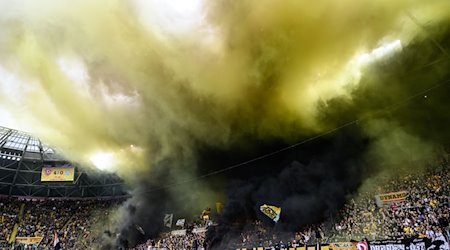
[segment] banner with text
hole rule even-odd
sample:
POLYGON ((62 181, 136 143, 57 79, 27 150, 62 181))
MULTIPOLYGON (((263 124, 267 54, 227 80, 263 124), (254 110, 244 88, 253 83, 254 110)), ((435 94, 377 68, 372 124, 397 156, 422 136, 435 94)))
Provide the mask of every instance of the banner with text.
POLYGON ((176 236, 184 236, 186 235, 186 231, 188 230, 184 229, 182 230, 175 230, 171 231, 171 235, 176 236))
POLYGON ((43 237, 39 237, 35 236, 37 237, 16 237, 15 240, 19 243, 28 244, 26 245, 31 244, 37 245, 42 241, 43 237))
POLYGON ((207 230, 206 227, 201 227, 199 228, 195 228, 192 230, 192 234, 193 233, 195 234, 206 233, 207 230))
POLYGON ((330 243, 329 245, 329 249, 332 250, 356 250, 356 242, 337 242, 335 243, 330 243))
POLYGON ((69 166, 57 167, 50 167, 44 166, 42 169, 41 176, 41 180, 42 182, 46 182, 55 181, 55 182, 62 181, 62 182, 67 181, 74 181, 74 167, 69 166))
POLYGON ((410 239, 387 240, 371 241, 369 243, 370 250, 449 250, 448 244, 444 238, 440 239, 436 239, 433 241, 427 238, 418 238, 414 239, 408 238, 410 239))
POLYGON ((380 207, 386 204, 388 204, 394 202, 400 202, 405 200, 408 194, 406 191, 398 191, 400 192, 395 192, 380 194, 375 196, 377 205, 380 207))

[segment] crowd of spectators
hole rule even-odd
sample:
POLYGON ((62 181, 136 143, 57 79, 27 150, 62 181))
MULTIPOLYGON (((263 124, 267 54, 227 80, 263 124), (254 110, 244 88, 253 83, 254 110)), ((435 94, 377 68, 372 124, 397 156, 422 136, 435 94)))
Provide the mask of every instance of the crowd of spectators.
POLYGON ((239 248, 251 246, 282 247, 291 247, 314 244, 318 242, 339 242, 364 239, 370 240, 419 237, 426 237, 433 240, 450 240, 450 211, 449 207, 450 189, 450 179, 449 162, 444 159, 438 165, 424 171, 411 172, 400 176, 381 177, 375 180, 376 186, 361 193, 348 202, 339 214, 337 219, 330 219, 327 223, 310 227, 300 232, 285 235, 279 232, 275 232, 258 222, 254 222, 250 229, 243 231, 237 241, 232 244, 233 248, 239 248), (404 201, 377 206, 375 196, 379 194, 400 191, 406 191, 407 195, 404 201))
POLYGON ((189 233, 185 235, 173 235, 172 236, 170 232, 162 234, 159 240, 150 240, 134 248, 135 250, 162 249, 181 249, 179 250, 187 249, 206 250, 205 236, 205 232, 197 233, 189 233))
MULTIPOLYGON (((60 217, 64 224, 58 224, 58 219, 54 220, 57 225, 57 233, 63 249, 87 249, 93 239, 92 234, 93 226, 107 217, 110 208, 121 202, 117 200, 90 200, 78 201, 61 201, 64 207, 62 211, 68 210, 69 212, 55 217, 60 217)), ((50 230, 45 233, 40 234, 45 236, 39 246, 45 248, 53 246, 54 238, 54 228, 50 226, 50 230)))
MULTIPOLYGON (((238 248, 252 246, 294 247, 304 245, 310 245, 319 242, 334 242, 354 240, 365 238, 370 240, 379 239, 417 237, 425 237, 435 240, 446 240, 450 238, 450 210, 449 206, 450 188, 450 180, 449 161, 444 161, 437 167, 421 172, 410 171, 410 173, 397 176, 379 177, 374 181, 375 185, 365 189, 347 203, 336 218, 331 218, 323 224, 311 226, 299 232, 293 233, 281 233, 257 220, 250 224, 228 244, 232 248, 238 248), (375 202, 375 194, 404 191, 408 194, 403 201, 381 205, 375 202)), ((0 250, 5 248, 15 225, 18 224, 17 237, 38 236, 43 237, 38 249, 53 249, 53 244, 56 231, 64 249, 88 249, 99 240, 98 230, 94 230, 92 226, 108 218, 110 208, 122 202, 113 200, 19 200, 15 198, 0 198, 1 213, 0 230, 0 250), (23 205, 23 214, 19 215, 23 205)), ((159 249, 206 249, 205 231, 195 232, 188 230, 185 235, 175 235, 167 232, 134 248, 138 250, 159 249)), ((194 227, 203 227, 206 225, 197 225, 194 227)))
POLYGON ((258 246, 271 247, 275 249, 289 248, 293 248, 302 246, 315 244, 319 242, 326 242, 327 240, 321 228, 325 228, 324 224, 315 225, 308 227, 301 231, 295 232, 282 232, 272 228, 269 228, 260 221, 254 221, 251 225, 246 227, 239 235, 238 237, 232 237, 226 241, 226 247, 232 249, 254 247, 258 246))
MULTIPOLYGON (((450 179, 449 162, 443 158, 443 161, 429 169, 394 175, 377 177, 374 181, 376 185, 359 193, 356 197, 350 200, 340 212, 337 218, 331 218, 325 223, 309 227, 299 232, 291 233, 280 233, 258 221, 253 222, 226 244, 231 249, 260 246, 279 248, 316 244, 318 242, 337 242, 366 239, 368 240, 419 237, 447 241, 450 237, 450 211, 449 207, 450 189, 450 179), (375 195, 380 194, 401 191, 406 191, 407 195, 403 201, 381 205, 376 204, 375 195)), ((204 236, 189 234, 185 236, 175 236, 165 233, 155 240, 150 240, 134 249, 140 250, 155 249, 203 249, 200 244, 193 244, 194 240, 204 243, 204 236)))
POLYGON ((19 203, 18 203, 14 200, 10 198, 1 198, 0 201, 1 214, 0 215, 1 216, 0 221, 0 249, 1 249, 5 248, 8 244, 8 242, 14 226, 17 220, 17 216, 20 208, 19 203))
POLYGON ((57 229, 62 228, 75 210, 68 201, 60 200, 32 200, 24 202, 25 206, 24 212, 21 221, 20 219, 17 235, 19 237, 23 237, 42 236, 47 234, 47 232, 53 232, 57 229))
POLYGON ((376 189, 361 195, 357 201, 353 200, 347 204, 341 213, 341 220, 337 222, 332 233, 335 239, 345 239, 363 237, 371 239, 401 238, 408 237, 418 237, 441 238, 450 236, 449 226, 450 216, 449 202, 450 186, 450 172, 447 164, 443 164, 441 168, 428 171, 425 175, 421 173, 417 173, 405 175, 401 178, 392 179, 377 187, 376 189), (395 192, 398 191, 406 191, 408 195, 404 201, 389 204, 385 206, 378 207, 375 202, 374 195, 382 193, 395 192))
MULTIPOLYGON (((15 224, 18 224, 16 237, 43 237, 38 246, 33 246, 33 249, 54 249, 53 245, 56 233, 63 249, 88 249, 93 240, 91 236, 92 227, 102 220, 108 217, 109 209, 123 201, 124 200, 68 200, 46 199, 29 199, 7 198, 0 198, 1 215, 0 232, 0 249, 6 249, 12 245, 8 241, 13 230, 15 224), (21 218, 20 216, 20 206, 24 206, 21 218)), ((16 246, 24 246, 17 241, 13 244, 16 246)))

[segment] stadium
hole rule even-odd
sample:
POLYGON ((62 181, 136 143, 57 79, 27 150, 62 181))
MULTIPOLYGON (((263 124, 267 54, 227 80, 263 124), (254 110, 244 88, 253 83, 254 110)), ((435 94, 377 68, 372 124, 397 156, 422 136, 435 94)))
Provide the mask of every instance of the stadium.
POLYGON ((36 1, 19 0, 14 2, 0 1, 0 241, 0 249, 213 250, 450 250, 450 3, 446 0, 411 1, 300 1, 158 0, 57 2, 52 0, 36 1))

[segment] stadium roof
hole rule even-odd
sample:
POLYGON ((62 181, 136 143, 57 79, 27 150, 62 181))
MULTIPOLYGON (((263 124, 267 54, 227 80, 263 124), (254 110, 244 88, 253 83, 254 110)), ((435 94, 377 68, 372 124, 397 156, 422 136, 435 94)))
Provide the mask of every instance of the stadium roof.
POLYGON ((32 136, 24 132, 19 131, 12 129, 0 126, 0 155, 3 159, 7 158, 19 161, 22 158, 31 160, 56 161, 65 159, 57 154, 55 150, 42 143, 39 139, 32 136))
POLYGON ((35 197, 83 198, 102 198, 121 197, 127 195, 123 182, 119 177, 114 174, 106 173, 101 173, 81 167, 68 161, 54 149, 47 146, 41 140, 23 132, 0 126, 0 195, 35 197), (66 182, 41 182, 41 173, 44 166, 54 167, 71 165, 75 168, 74 181, 66 182))

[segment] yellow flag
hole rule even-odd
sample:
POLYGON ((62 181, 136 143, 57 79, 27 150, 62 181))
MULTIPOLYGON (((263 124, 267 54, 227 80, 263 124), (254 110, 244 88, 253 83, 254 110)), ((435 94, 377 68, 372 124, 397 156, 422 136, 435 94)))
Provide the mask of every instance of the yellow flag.
POLYGON ((216 210, 218 214, 222 213, 224 206, 224 204, 220 202, 216 202, 216 210))
POLYGON ((278 221, 280 217, 281 212, 281 208, 279 207, 265 204, 260 206, 260 211, 270 218, 275 222, 279 222, 278 221))

